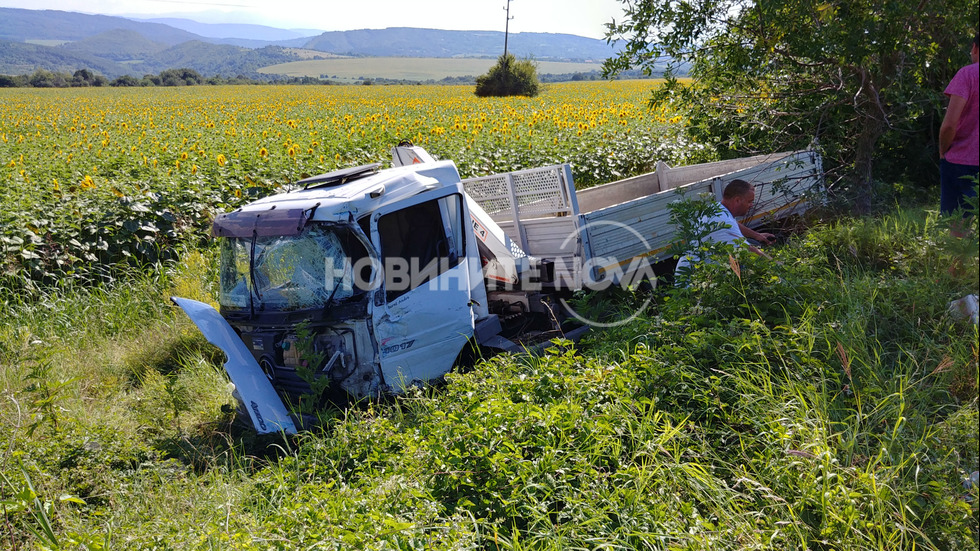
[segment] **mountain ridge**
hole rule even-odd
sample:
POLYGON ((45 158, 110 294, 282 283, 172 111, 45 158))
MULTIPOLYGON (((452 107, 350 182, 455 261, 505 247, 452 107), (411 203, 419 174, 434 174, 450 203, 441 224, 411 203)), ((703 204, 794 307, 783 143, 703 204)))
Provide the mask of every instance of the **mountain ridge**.
POLYGON ((327 31, 320 29, 285 29, 263 25, 242 23, 204 23, 186 18, 173 17, 135 18, 128 18, 135 21, 163 24, 201 36, 214 39, 249 39, 267 41, 291 40, 301 38, 307 38, 321 34, 327 31))
MULTIPOLYGON (((271 78, 256 71, 260 68, 300 59, 290 48, 321 52, 326 56, 440 58, 468 57, 495 58, 502 53, 505 33, 496 31, 462 31, 400 27, 323 32, 312 36, 296 36, 302 32, 258 25, 230 24, 208 24, 182 19, 161 19, 185 28, 178 28, 155 19, 135 20, 127 18, 53 10, 31 10, 0 7, 0 74, 23 75, 39 70, 67 72, 83 69, 95 70, 110 78, 151 73, 173 68, 193 69, 205 76, 271 78), (204 36, 186 29, 194 29, 213 36, 204 36), (252 36, 229 36, 243 32, 252 36)), ((519 57, 550 61, 597 62, 616 54, 616 48, 602 40, 557 33, 510 33, 509 52, 519 57)))

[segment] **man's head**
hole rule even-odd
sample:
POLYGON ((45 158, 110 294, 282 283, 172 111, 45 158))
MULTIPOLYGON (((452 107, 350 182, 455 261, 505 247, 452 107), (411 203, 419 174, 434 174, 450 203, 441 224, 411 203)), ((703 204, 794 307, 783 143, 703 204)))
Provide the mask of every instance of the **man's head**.
POLYGON ((736 179, 729 183, 724 190, 723 195, 722 204, 736 217, 745 215, 751 208, 755 198, 755 190, 753 185, 744 180, 736 179))
POLYGON ((980 31, 975 36, 971 50, 971 61, 976 64, 980 58, 980 31))

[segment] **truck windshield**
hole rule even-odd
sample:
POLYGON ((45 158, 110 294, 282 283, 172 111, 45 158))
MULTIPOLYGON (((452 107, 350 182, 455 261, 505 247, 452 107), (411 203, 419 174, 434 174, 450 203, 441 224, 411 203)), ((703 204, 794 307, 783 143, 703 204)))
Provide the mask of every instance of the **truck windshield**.
POLYGON ((367 255, 367 251, 349 228, 313 223, 296 236, 220 237, 220 287, 219 302, 223 308, 235 310, 247 309, 289 311, 324 307, 331 302, 347 299, 360 291, 354 281, 353 264, 367 255))

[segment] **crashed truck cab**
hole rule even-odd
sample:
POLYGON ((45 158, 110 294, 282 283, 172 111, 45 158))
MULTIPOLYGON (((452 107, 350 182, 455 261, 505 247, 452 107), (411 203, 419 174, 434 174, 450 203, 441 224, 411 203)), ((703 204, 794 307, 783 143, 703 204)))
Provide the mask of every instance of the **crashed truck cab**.
MULTIPOLYGON (((395 164, 418 162, 380 171, 379 163, 339 171, 299 181, 299 189, 263 199, 215 218, 212 233, 220 243, 219 296, 220 316, 206 305, 179 298, 173 299, 229 358, 225 366, 257 430, 270 414, 283 421, 268 430, 283 429, 288 417, 275 393, 293 403, 311 388, 296 369, 313 365, 316 376, 330 378, 327 398, 361 398, 400 392, 411 385, 434 380, 447 373, 481 325, 488 339, 498 339, 499 323, 487 310, 487 293, 480 251, 487 254, 485 242, 477 243, 471 211, 480 207, 468 202, 454 163, 434 161, 419 148, 395 148, 395 164), (247 397, 262 392, 262 401, 247 397), (261 412, 268 405, 276 411, 261 412)), ((495 261, 496 279, 516 279, 522 263, 495 261)))

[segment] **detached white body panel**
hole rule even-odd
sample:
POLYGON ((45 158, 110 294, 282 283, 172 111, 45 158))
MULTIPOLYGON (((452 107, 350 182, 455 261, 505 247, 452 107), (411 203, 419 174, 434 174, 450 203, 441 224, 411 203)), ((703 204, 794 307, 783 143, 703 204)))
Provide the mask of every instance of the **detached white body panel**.
POLYGON ((224 368, 228 374, 255 428, 258 433, 284 432, 288 434, 296 434, 296 427, 281 399, 247 347, 227 321, 211 306, 201 302, 173 296, 172 300, 185 311, 209 342, 221 349, 227 358, 224 368))

